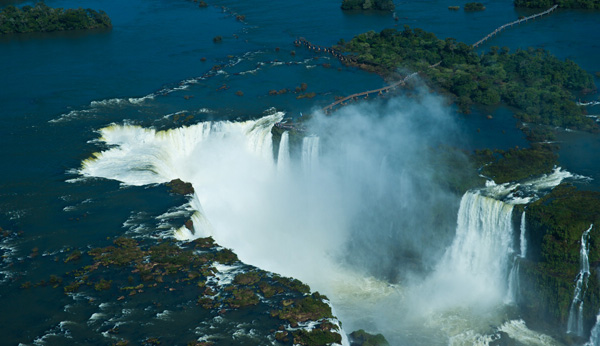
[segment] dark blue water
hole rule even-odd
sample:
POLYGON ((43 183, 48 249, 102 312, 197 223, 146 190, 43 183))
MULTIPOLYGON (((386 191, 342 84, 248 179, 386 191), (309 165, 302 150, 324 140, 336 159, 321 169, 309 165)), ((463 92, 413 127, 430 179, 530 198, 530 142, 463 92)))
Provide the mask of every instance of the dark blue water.
MULTIPOLYGON (((71 249, 107 244, 107 237, 161 233, 155 217, 182 203, 181 198, 167 195, 163 186, 121 188, 117 182, 105 180, 66 181, 78 177, 73 171, 99 147, 92 141, 98 137, 95 131, 111 123, 130 123, 161 128, 179 126, 182 122, 174 122, 173 114, 193 115, 191 122, 212 119, 231 119, 257 117, 272 107, 294 116, 308 113, 333 101, 335 97, 384 86, 385 82, 378 76, 344 66, 329 57, 310 52, 293 45, 294 38, 304 37, 316 44, 331 45, 365 31, 408 25, 434 32, 439 38, 452 37, 471 44, 498 26, 531 12, 515 10, 507 1, 488 1, 484 12, 470 13, 449 11, 444 1, 396 2, 397 22, 390 13, 343 13, 337 0, 312 2, 292 1, 209 1, 210 7, 200 9, 195 2, 184 0, 117 1, 113 0, 59 1, 47 0, 50 7, 86 7, 105 10, 112 19, 113 29, 100 31, 11 35, 0 38, 0 219, 0 227, 14 232, 2 242, 0 301, 3 307, 2 322, 3 337, 7 344, 30 343, 48 333, 62 333, 56 325, 69 318, 64 306, 74 301, 57 290, 22 290, 18 288, 25 280, 35 282, 48 277, 49 272, 61 273, 73 269, 61 261, 71 249), (307 83, 307 92, 316 92, 314 99, 299 99, 291 92, 270 97, 269 90, 293 89, 307 83), (33 260, 29 256, 35 247, 40 255, 33 260), (221 43, 212 42, 216 35, 224 37, 221 43), (244 21, 235 20, 238 13, 245 16, 244 21)), ((530 46, 546 48, 559 57, 572 59, 590 72, 598 71, 600 14, 596 12, 560 10, 548 17, 509 29, 477 50, 482 51, 494 45, 515 49, 530 46)), ((454 114, 469 148, 525 146, 525 141, 508 109, 476 109, 469 115, 454 114)), ((569 134, 561 154, 561 163, 574 172, 598 178, 599 161, 595 154, 600 144, 596 135, 569 134)), ((96 306, 75 306, 82 316, 97 312, 96 306)), ((96 332, 82 331, 80 337, 102 338, 96 332)), ((30 1, 1 1, 1 6, 11 3, 34 4, 30 1)))

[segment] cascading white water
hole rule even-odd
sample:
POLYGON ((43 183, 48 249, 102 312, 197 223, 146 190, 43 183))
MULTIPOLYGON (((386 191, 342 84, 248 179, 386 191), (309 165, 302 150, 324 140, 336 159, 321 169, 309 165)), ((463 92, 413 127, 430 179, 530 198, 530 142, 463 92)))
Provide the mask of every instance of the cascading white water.
POLYGON ((286 172, 291 169, 290 165, 289 140, 289 134, 286 130, 281 136, 278 153, 277 164, 278 170, 281 172, 286 172))
POLYGON ((600 346, 600 311, 596 317, 596 322, 594 326, 591 331, 590 338, 586 343, 584 346, 600 346))
POLYGON ((495 304, 499 303, 506 293, 507 287, 507 271, 513 248, 513 236, 512 211, 514 206, 483 195, 478 191, 469 191, 462 196, 459 211, 455 238, 452 244, 445 254, 436 271, 438 282, 452 298, 444 297, 451 304, 465 305, 471 302, 495 304))
POLYGON ((519 259, 517 256, 514 260, 509 276, 508 287, 507 295, 504 301, 506 304, 515 303, 517 300, 518 295, 520 291, 520 287, 519 270, 520 270, 519 259))
POLYGON ((524 210, 521 217, 520 230, 520 257, 522 258, 526 258, 527 251, 526 224, 526 213, 524 210))
POLYGON ((304 137, 302 147, 302 161, 303 169, 306 174, 311 174, 317 170, 319 163, 319 137, 315 136, 307 136, 309 137, 304 137))
POLYGON ((586 292, 588 279, 590 274, 589 261, 589 255, 587 246, 587 242, 589 237, 589 233, 593 227, 593 223, 582 235, 581 239, 580 258, 581 269, 578 275, 574 292, 574 297, 571 304, 568 321, 567 333, 576 334, 574 335, 583 336, 583 301, 586 292))
MULTIPOLYGON (((233 249, 244 262, 305 281, 313 288, 329 295, 341 316, 350 320, 344 326, 361 327, 364 320, 381 322, 383 316, 391 316, 408 323, 416 321, 419 333, 406 329, 407 333, 398 336, 399 325, 391 318, 389 324, 375 326, 397 340, 420 333, 411 344, 432 344, 425 341, 433 331, 435 343, 478 326, 477 333, 488 333, 490 322, 462 309, 482 307, 483 313, 496 310, 507 290, 507 266, 513 251, 512 204, 497 200, 513 189, 508 186, 494 186, 501 194, 490 191, 469 191, 462 198, 456 230, 456 238, 431 276, 410 282, 403 289, 348 267, 336 256, 347 249, 344 244, 353 236, 351 224, 365 207, 364 192, 376 191, 380 182, 384 188, 379 193, 402 194, 402 206, 416 205, 428 208, 420 199, 422 190, 411 189, 413 180, 398 172, 399 164, 404 172, 418 169, 426 187, 431 178, 422 152, 421 133, 414 134, 406 122, 385 122, 373 128, 373 119, 346 121, 335 128, 354 123, 361 125, 358 129, 351 127, 340 132, 334 140, 345 143, 338 148, 349 148, 333 153, 320 153, 318 136, 303 140, 301 161, 291 165, 302 169, 282 173, 279 166, 289 156, 289 137, 282 135, 277 166, 274 165, 271 131, 273 125, 283 117, 279 113, 256 120, 237 123, 209 122, 167 131, 157 131, 134 126, 112 126, 101 130, 102 139, 110 148, 85 161, 80 171, 85 176, 115 179, 130 185, 163 183, 178 178, 193 183, 195 194, 188 204, 193 211, 193 231, 183 227, 174 233, 182 241, 211 234, 219 244, 233 249), (444 315, 436 325, 437 317, 448 312, 467 322, 455 331, 444 315), (391 148, 404 148, 395 160, 381 161, 391 148), (418 300, 408 292, 423 281, 430 281, 425 290, 415 290, 418 300), (420 317, 406 312, 414 306, 420 317), (436 320, 425 326, 420 318, 436 320), (390 136, 389 131, 402 132, 403 136, 390 136), (381 182, 372 181, 378 176, 381 182)), ((363 240, 393 243, 392 232, 385 233, 364 223, 361 231, 369 236, 363 240)), ((367 261, 381 261, 375 250, 367 261)), ((411 228, 401 232, 420 232, 418 228, 411 228)), ((423 113, 414 116, 422 121, 423 113)))
POLYGON ((520 260, 526 258, 527 247, 526 230, 526 215, 525 211, 521 214, 520 231, 520 235, 519 239, 520 249, 519 255, 514 257, 513 264, 509 276, 508 286, 508 290, 507 295, 505 299, 505 304, 514 303, 517 301, 520 290, 520 260))
POLYGON ((102 136, 100 140, 114 147, 109 150, 95 154, 93 158, 84 161, 80 172, 83 176, 101 177, 118 180, 129 185, 141 185, 163 183, 178 178, 189 182, 203 173, 209 173, 202 177, 208 179, 213 167, 233 166, 235 159, 243 160, 246 165, 270 167, 274 163, 272 150, 271 129, 274 123, 284 118, 281 112, 254 121, 238 122, 204 122, 191 126, 162 131, 127 125, 113 125, 100 130, 102 136), (241 156, 240 151, 248 151, 251 155, 241 156), (213 153, 218 147, 220 156, 213 153))

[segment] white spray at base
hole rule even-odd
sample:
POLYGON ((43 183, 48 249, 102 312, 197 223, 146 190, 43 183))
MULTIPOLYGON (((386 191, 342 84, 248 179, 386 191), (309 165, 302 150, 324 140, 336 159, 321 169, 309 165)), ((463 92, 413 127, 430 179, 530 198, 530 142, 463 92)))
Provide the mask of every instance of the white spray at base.
MULTIPOLYGON (((468 191, 462 198, 458 216, 455 239, 436 271, 436 279, 440 280, 439 284, 452 294, 452 301, 445 304, 458 304, 462 306, 473 301, 479 305, 483 302, 497 303, 505 294, 507 282, 506 277, 513 250, 513 232, 512 217, 513 205, 484 196, 477 192, 468 191)), ((445 302, 434 302, 437 307, 445 302)))
MULTIPOLYGON (((102 139, 110 148, 85 161, 80 171, 83 176, 116 179, 130 186, 164 183, 176 178, 193 183, 195 193, 189 204, 193 211, 194 231, 183 227, 174 231, 176 239, 187 240, 211 235, 220 245, 232 248, 242 261, 260 268, 300 279, 329 296, 346 329, 361 328, 382 333, 394 344, 402 344, 398 340, 417 345, 447 344, 450 339, 457 345, 478 335, 485 341, 496 331, 489 326, 504 324, 496 310, 502 308, 507 289, 508 264, 513 251, 512 231, 513 187, 505 184, 467 192, 462 198, 454 240, 431 275, 402 285, 393 285, 347 266, 339 258, 349 237, 352 220, 364 206, 362 191, 354 191, 355 186, 368 182, 375 186, 394 186, 393 181, 383 185, 373 182, 373 177, 387 178, 386 174, 378 175, 384 155, 373 155, 368 144, 373 143, 395 150, 399 147, 413 155, 399 162, 407 167, 400 177, 401 193, 408 195, 406 205, 418 204, 419 192, 411 190, 410 170, 418 171, 418 177, 428 177, 429 171, 421 163, 425 140, 433 138, 438 132, 426 135, 400 120, 392 126, 381 126, 365 132, 378 134, 377 141, 357 141, 352 132, 345 133, 350 151, 343 158, 354 171, 336 170, 319 145, 318 137, 309 137, 302 147, 300 163, 289 158, 289 138, 283 133, 276 165, 273 156, 271 128, 281 120, 284 114, 276 113, 256 120, 243 122, 208 122, 166 131, 157 131, 134 126, 112 125, 100 131, 102 139), (405 137, 412 147, 390 145, 405 137), (402 131, 403 136, 391 136, 389 130, 402 131), (282 167, 289 163, 289 171, 282 167)), ((523 190, 539 191, 532 185, 555 186, 569 173, 558 170, 522 186, 523 190)), ((373 120, 365 117, 359 124, 367 126, 373 120)), ((425 126, 428 131, 438 131, 435 126, 425 126)), ((379 261, 378 253, 374 253, 372 261, 379 261)), ((432 121, 439 126, 440 120, 432 116, 432 121)), ((354 123, 346 116, 345 124, 354 123)), ((389 170, 395 167, 390 158, 389 170)), ((520 200, 534 198, 519 196, 520 200)), ((425 117, 417 113, 419 121, 425 117)))
POLYGON ((581 239, 580 258, 581 268, 576 278, 576 283, 573 300, 572 300, 569 313, 567 329, 567 333, 575 334, 582 337, 584 328, 583 323, 583 301, 587 288, 588 279, 590 274, 589 257, 589 250, 587 245, 589 234, 593 227, 593 223, 582 235, 581 239))

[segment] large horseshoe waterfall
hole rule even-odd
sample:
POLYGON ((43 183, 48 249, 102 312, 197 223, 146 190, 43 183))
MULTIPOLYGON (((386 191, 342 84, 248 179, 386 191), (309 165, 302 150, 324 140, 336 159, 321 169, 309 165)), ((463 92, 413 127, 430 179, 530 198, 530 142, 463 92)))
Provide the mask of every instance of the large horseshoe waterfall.
MULTIPOLYGON (((289 132, 285 131, 279 136, 278 151, 274 152, 271 131, 284 114, 276 113, 261 119, 238 123, 223 122, 203 123, 185 128, 160 132, 129 126, 111 126, 101 131, 103 141, 112 146, 84 163, 81 174, 116 179, 130 185, 161 183, 177 178, 192 182, 195 192, 189 203, 194 226, 175 229, 175 237, 184 241, 211 235, 221 244, 231 248, 246 262, 280 273, 302 279, 329 296, 342 320, 352 328, 366 318, 378 323, 377 315, 403 312, 403 323, 414 328, 440 329, 442 340, 448 337, 463 340, 474 338, 494 339, 495 331, 487 325, 456 330, 446 329, 447 319, 439 320, 440 313, 447 318, 467 318, 477 326, 478 314, 496 311, 500 314, 505 304, 514 304, 518 290, 518 258, 526 253, 526 233, 523 212, 519 233, 515 234, 513 214, 515 204, 527 199, 513 199, 506 197, 512 186, 493 186, 467 191, 461 198, 454 219, 456 224, 446 248, 434 247, 428 234, 436 234, 436 229, 420 229, 423 243, 406 231, 418 224, 407 222, 412 215, 429 211, 409 202, 424 176, 411 174, 406 168, 408 153, 392 153, 378 149, 381 138, 369 142, 341 139, 335 148, 321 148, 318 135, 307 135, 292 148, 289 132), (413 272, 397 272, 390 277, 411 277, 409 281, 388 286, 382 277, 362 273, 368 266, 354 267, 358 255, 362 264, 379 260, 370 250, 387 248, 391 254, 404 252, 413 258, 417 252, 422 263, 430 263, 429 270, 416 266, 413 272), (374 207, 382 203, 397 208, 396 213, 374 207), (478 307, 464 317, 458 307, 478 307), (379 233, 397 241, 378 243, 379 233), (438 254, 438 258, 427 257, 427 251, 438 254), (384 303, 387 308, 372 310, 384 303), (353 249, 348 257, 346 247, 353 249), (355 311, 363 311, 358 319, 355 311)), ((395 342, 424 342, 398 334, 393 327, 377 324, 395 342)), ((561 180, 561 171, 527 184, 532 191, 536 185, 555 184, 561 180)), ((436 190, 425 190, 440 207, 452 200, 436 190)), ((380 274, 393 273, 399 262, 382 269, 380 274)), ((381 268, 381 262, 373 262, 374 268, 381 268)), ((522 326, 517 322, 503 326, 522 326)))

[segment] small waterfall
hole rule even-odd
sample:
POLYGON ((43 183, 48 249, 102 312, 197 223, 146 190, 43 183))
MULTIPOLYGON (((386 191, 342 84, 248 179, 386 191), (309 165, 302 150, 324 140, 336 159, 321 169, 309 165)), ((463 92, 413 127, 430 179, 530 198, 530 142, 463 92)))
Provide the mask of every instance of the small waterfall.
POLYGON ((244 124, 246 128, 246 138, 248 147, 250 151, 260 156, 266 160, 271 164, 274 164, 273 154, 272 135, 271 130, 273 126, 273 116, 267 116, 254 121, 249 121, 244 124))
POLYGON ((514 258, 513 263, 508 279, 508 290, 507 295, 505 299, 505 304, 514 303, 518 301, 520 289, 520 260, 526 258, 527 247, 526 230, 526 215, 525 211, 521 214, 520 231, 520 235, 519 242, 520 248, 519 255, 514 258))
POLYGON ((591 331, 590 338, 586 344, 583 346, 600 346, 600 311, 599 313, 596 317, 596 322, 594 326, 591 331))
POLYGON ((512 213, 514 206, 483 195, 478 191, 468 191, 461 200, 457 223, 456 235, 453 243, 446 253, 437 271, 444 271, 444 279, 448 285, 454 285, 453 290, 464 299, 489 301, 495 304, 507 295, 507 269, 513 253, 513 236, 512 213))
POLYGON ((519 274, 520 266, 519 257, 515 257, 512 268, 509 275, 508 288, 507 295, 504 301, 507 304, 516 303, 519 296, 520 288, 520 281, 519 274))
POLYGON ((522 258, 526 258, 527 249, 526 228, 526 214, 525 210, 522 214, 521 218, 520 229, 520 257, 522 258))
POLYGON ((574 335, 583 336, 583 300, 586 292, 588 279, 590 274, 589 261, 587 243, 589 237, 589 233, 593 227, 593 223, 582 235, 581 240, 580 257, 581 269, 578 275, 574 292, 574 297, 571 304, 568 321, 567 333, 576 334, 574 335))
POLYGON ((284 172, 290 170, 290 164, 289 141, 289 134, 286 130, 281 136, 279 147, 277 163, 278 170, 284 172))
POLYGON ((315 136, 310 136, 308 137, 304 137, 302 147, 302 163, 304 172, 310 174, 315 171, 318 167, 319 145, 319 137, 315 136))

